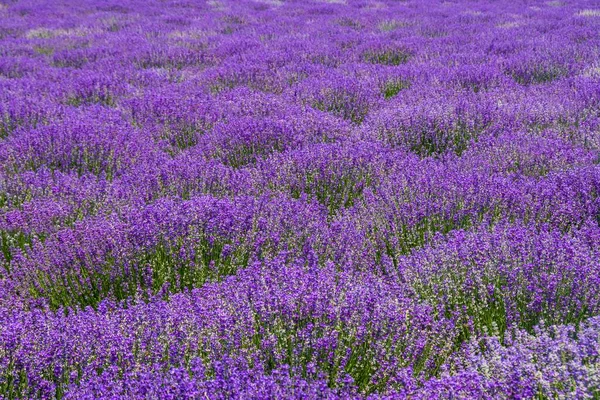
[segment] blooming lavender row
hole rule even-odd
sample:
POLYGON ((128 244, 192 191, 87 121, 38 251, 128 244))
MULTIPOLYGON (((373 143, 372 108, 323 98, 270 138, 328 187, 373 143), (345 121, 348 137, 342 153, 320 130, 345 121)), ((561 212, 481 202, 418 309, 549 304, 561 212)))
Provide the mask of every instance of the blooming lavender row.
POLYGON ((458 232, 402 259, 397 277, 369 271, 342 270, 334 264, 299 258, 290 263, 284 254, 268 262, 256 262, 223 281, 163 300, 163 292, 145 302, 139 296, 127 307, 105 300, 96 307, 65 315, 42 309, 16 311, 5 306, 2 316, 5 350, 1 363, 11 377, 11 392, 18 396, 46 396, 73 391, 73 395, 172 396, 263 396, 264 385, 275 388, 272 397, 324 395, 323 387, 331 387, 331 396, 377 393, 388 396, 425 396, 456 391, 468 397, 480 392, 490 396, 525 397, 538 393, 571 395, 596 393, 598 333, 594 316, 600 306, 597 277, 600 228, 591 226, 580 230, 578 237, 522 226, 509 226, 481 232, 458 232), (546 321, 578 324, 578 330, 563 324, 555 328, 535 328, 546 321), (516 377, 511 365, 520 368, 516 377), (471 381, 467 387, 456 387, 471 381))
POLYGON ((600 321, 600 6, 593 0, 467 2, 343 0, 190 0, 144 1, 0 0, 0 398, 390 398, 595 398, 600 396, 599 367, 600 321))

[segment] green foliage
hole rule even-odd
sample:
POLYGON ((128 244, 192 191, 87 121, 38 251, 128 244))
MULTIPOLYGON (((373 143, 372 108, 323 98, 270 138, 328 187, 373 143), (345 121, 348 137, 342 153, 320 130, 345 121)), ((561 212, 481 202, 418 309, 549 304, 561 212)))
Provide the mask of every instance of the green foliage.
POLYGON ((395 66, 407 63, 412 57, 412 53, 406 49, 398 48, 400 49, 394 49, 372 50, 363 53, 362 58, 367 63, 384 65, 391 66, 395 66))
POLYGON ((304 177, 304 183, 292 185, 289 188, 292 198, 298 199, 305 193, 309 199, 314 199, 327 208, 330 216, 334 215, 341 209, 353 207, 357 200, 362 199, 364 188, 369 186, 373 183, 371 174, 366 171, 356 171, 348 170, 339 175, 335 175, 327 177, 322 176, 318 171, 306 171, 304 177))
POLYGON ((406 80, 400 79, 393 79, 388 81, 384 84, 382 89, 382 93, 385 99, 389 99, 396 96, 399 92, 406 89, 410 87, 410 82, 406 80))
MULTIPOLYGON (((20 231, 14 231, 0 230, 0 264, 4 268, 6 273, 10 273, 10 264, 14 256, 15 249, 25 252, 29 249, 33 241, 33 237, 20 231)), ((43 239, 44 236, 38 235, 38 238, 43 239)))
POLYGON ((173 156, 181 151, 195 146, 199 140, 199 136, 203 134, 204 130, 195 124, 179 124, 179 126, 172 127, 166 126, 163 131, 161 138, 169 143, 169 146, 166 151, 173 156))
POLYGON ((541 84, 554 81, 568 74, 568 70, 566 68, 559 65, 540 65, 531 66, 531 70, 523 71, 515 71, 510 74, 516 82, 522 85, 541 84))
POLYGON ((238 269, 246 266, 249 261, 249 253, 244 246, 237 246, 229 253, 224 252, 225 248, 232 245, 229 240, 209 238, 204 236, 199 236, 194 240, 186 241, 180 240, 176 243, 160 243, 151 250, 135 255, 131 261, 124 261, 109 255, 103 265, 97 265, 89 260, 83 259, 71 266, 68 271, 60 274, 39 273, 30 289, 32 296, 46 298, 53 309, 64 307, 94 307, 104 298, 112 298, 118 301, 122 301, 138 296, 144 296, 166 290, 165 294, 179 292, 201 286, 208 281, 217 281, 224 277, 235 273, 238 269))
POLYGON ((91 96, 83 96, 75 94, 69 95, 64 103, 75 107, 79 107, 83 105, 87 105, 96 104, 103 105, 109 107, 113 107, 116 105, 115 98, 109 93, 95 93, 91 96))

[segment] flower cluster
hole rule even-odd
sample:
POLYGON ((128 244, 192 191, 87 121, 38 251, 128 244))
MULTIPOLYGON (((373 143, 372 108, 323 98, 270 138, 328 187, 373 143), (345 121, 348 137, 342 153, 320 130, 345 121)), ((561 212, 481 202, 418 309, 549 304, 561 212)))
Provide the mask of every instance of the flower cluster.
POLYGON ((596 398, 600 396, 600 8, 597 1, 275 0, 0 0, 0 398, 296 399, 431 399, 596 398))

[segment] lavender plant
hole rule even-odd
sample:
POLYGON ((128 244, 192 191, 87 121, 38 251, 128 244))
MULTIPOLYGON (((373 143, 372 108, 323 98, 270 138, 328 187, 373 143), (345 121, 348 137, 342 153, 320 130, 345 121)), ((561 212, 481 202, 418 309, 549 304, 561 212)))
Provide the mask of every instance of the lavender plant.
POLYGON ((600 6, 593 0, 553 1, 516 1, 273 0, 163 1, 153 0, 0 0, 0 399, 187 398, 432 399, 599 398, 600 285, 600 6))

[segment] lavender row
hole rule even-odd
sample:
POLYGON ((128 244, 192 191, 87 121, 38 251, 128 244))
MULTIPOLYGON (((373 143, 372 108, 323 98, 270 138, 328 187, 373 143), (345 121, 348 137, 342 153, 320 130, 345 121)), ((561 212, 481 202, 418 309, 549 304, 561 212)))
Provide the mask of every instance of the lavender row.
POLYGON ((21 396, 85 395, 98 397, 112 392, 130 397, 147 391, 173 396, 259 396, 268 384, 286 396, 320 395, 320 384, 332 388, 331 395, 364 395, 374 392, 396 396, 454 393, 492 397, 526 397, 537 394, 571 396, 596 393, 595 372, 598 334, 595 319, 587 320, 598 311, 598 227, 585 227, 576 238, 546 229, 539 233, 530 227, 510 226, 472 233, 462 232, 402 259, 397 276, 382 276, 374 272, 342 271, 332 263, 322 266, 301 258, 291 264, 284 254, 267 263, 258 262, 219 283, 170 297, 169 302, 156 298, 148 303, 134 301, 126 310, 111 302, 101 302, 97 311, 90 308, 67 316, 42 310, 26 312, 3 308, 4 392, 21 396), (545 323, 584 323, 577 332, 568 327, 536 328, 545 323), (530 357, 554 360, 550 363, 525 361, 530 357), (516 379, 510 365, 518 365, 520 373, 516 379), (243 384, 248 374, 253 374, 252 385, 243 384))

